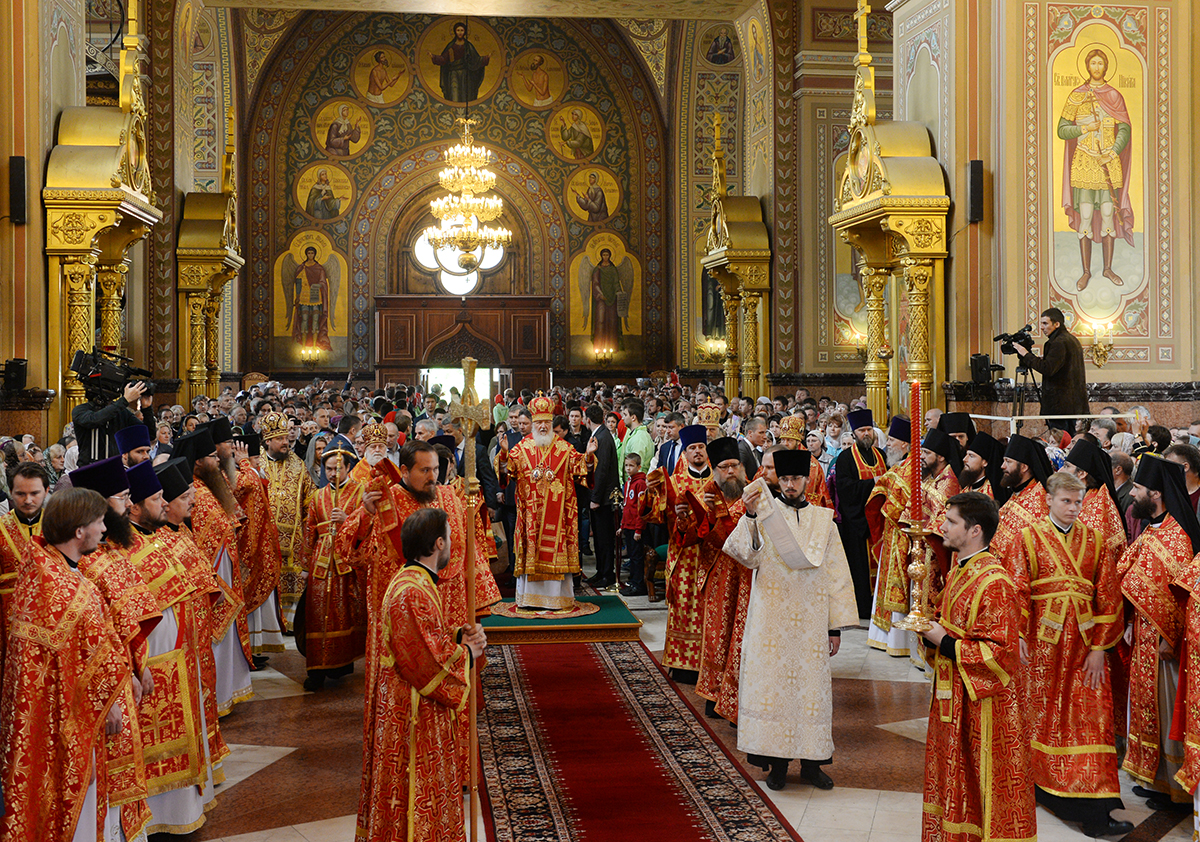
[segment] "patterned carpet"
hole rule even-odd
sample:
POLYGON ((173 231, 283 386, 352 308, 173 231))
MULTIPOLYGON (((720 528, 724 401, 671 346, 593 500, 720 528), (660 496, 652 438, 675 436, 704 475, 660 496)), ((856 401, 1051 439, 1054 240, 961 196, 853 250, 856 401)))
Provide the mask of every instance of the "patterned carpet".
POLYGON ((527 842, 591 840, 644 842, 651 827, 656 842, 763 842, 801 838, 761 797, 755 786, 698 721, 639 642, 492 647, 483 679, 487 709, 479 716, 483 775, 493 823, 488 832, 498 842, 527 842))

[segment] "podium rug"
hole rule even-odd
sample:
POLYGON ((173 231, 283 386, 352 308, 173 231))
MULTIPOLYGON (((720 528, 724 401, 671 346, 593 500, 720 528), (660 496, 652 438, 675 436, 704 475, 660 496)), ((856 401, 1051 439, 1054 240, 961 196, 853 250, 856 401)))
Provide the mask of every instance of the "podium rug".
POLYGON ((482 622, 487 634, 489 645, 580 643, 639 640, 640 621, 629 609, 621 597, 613 595, 593 594, 576 596, 576 606, 571 611, 539 613, 516 608, 513 599, 506 599, 492 607, 492 616, 485 617, 482 622))
POLYGON ((482 781, 489 837, 499 842, 523 842, 604 840, 614 842, 770 842, 801 838, 774 810, 677 693, 639 641, 490 647, 483 679, 486 707, 479 719, 482 781))

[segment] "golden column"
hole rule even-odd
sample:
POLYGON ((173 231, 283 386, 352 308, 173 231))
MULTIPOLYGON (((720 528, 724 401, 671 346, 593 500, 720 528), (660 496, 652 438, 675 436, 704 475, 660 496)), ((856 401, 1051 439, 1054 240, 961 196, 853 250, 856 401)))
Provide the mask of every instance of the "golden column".
POLYGON ((864 369, 868 406, 876 418, 886 418, 888 414, 889 359, 894 355, 886 336, 885 293, 891 274, 889 268, 864 266, 861 279, 865 294, 867 314, 867 357, 864 369))
POLYGON ((930 343, 930 295, 933 272, 933 259, 921 257, 906 257, 901 262, 908 295, 909 320, 908 343, 908 376, 910 382, 917 381, 920 385, 922 407, 932 407, 933 373, 930 343))
POLYGON ((218 287, 210 287, 204 309, 206 346, 205 362, 207 374, 207 394, 213 397, 218 396, 220 388, 219 351, 218 331, 224 284, 223 279, 218 287))
POLYGON ((185 264, 181 263, 178 274, 177 289, 180 301, 179 336, 180 361, 187 405, 197 397, 207 393, 206 345, 207 339, 206 310, 208 302, 209 281, 213 274, 212 267, 199 263, 185 264))
POLYGON ((128 265, 122 262, 115 264, 109 263, 98 265, 96 272, 97 299, 100 327, 100 345, 103 350, 119 354, 122 346, 122 302, 128 265))
MULTIPOLYGON (((66 289, 66 345, 65 366, 69 367, 76 352, 92 350, 95 320, 93 306, 93 291, 96 274, 94 254, 65 258, 60 265, 66 289)), ((64 390, 68 411, 84 401, 84 388, 68 368, 64 373, 64 390)))
POLYGON ((742 394, 757 398, 763 391, 761 381, 761 369, 759 361, 759 307, 762 297, 761 292, 743 289, 743 332, 744 330, 741 374, 742 394))
POLYGON ((725 288, 725 281, 722 279, 722 300, 724 307, 726 326, 726 346, 724 370, 724 383, 725 393, 728 398, 733 398, 739 394, 739 346, 738 340, 739 328, 739 308, 742 300, 736 290, 730 291, 725 288))

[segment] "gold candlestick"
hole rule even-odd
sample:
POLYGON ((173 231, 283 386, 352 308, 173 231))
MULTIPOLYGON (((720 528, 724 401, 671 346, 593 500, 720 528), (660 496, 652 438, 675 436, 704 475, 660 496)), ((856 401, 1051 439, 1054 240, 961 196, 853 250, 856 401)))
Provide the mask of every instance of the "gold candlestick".
POLYGON ((906 570, 910 581, 910 611, 902 620, 896 623, 899 628, 919 633, 929 630, 932 625, 932 611, 929 604, 929 583, 932 559, 926 538, 932 533, 919 524, 907 527, 902 530, 910 539, 910 561, 906 570))

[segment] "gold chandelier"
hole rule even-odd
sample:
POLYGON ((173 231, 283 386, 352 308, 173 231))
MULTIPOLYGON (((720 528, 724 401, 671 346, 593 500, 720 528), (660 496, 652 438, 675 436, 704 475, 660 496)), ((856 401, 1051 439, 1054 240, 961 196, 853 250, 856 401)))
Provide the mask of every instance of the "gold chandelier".
POLYGON ((460 252, 457 262, 460 268, 470 271, 477 267, 484 248, 500 248, 511 244, 511 232, 504 228, 479 225, 497 219, 503 211, 503 202, 498 196, 484 197, 480 195, 494 189, 497 176, 486 168, 491 154, 486 147, 473 145, 472 127, 477 123, 473 118, 457 118, 456 123, 462 126, 462 143, 448 148, 445 155, 448 166, 439 173, 439 184, 451 194, 431 201, 431 212, 441 225, 428 227, 424 234, 435 251, 450 247, 460 252))

